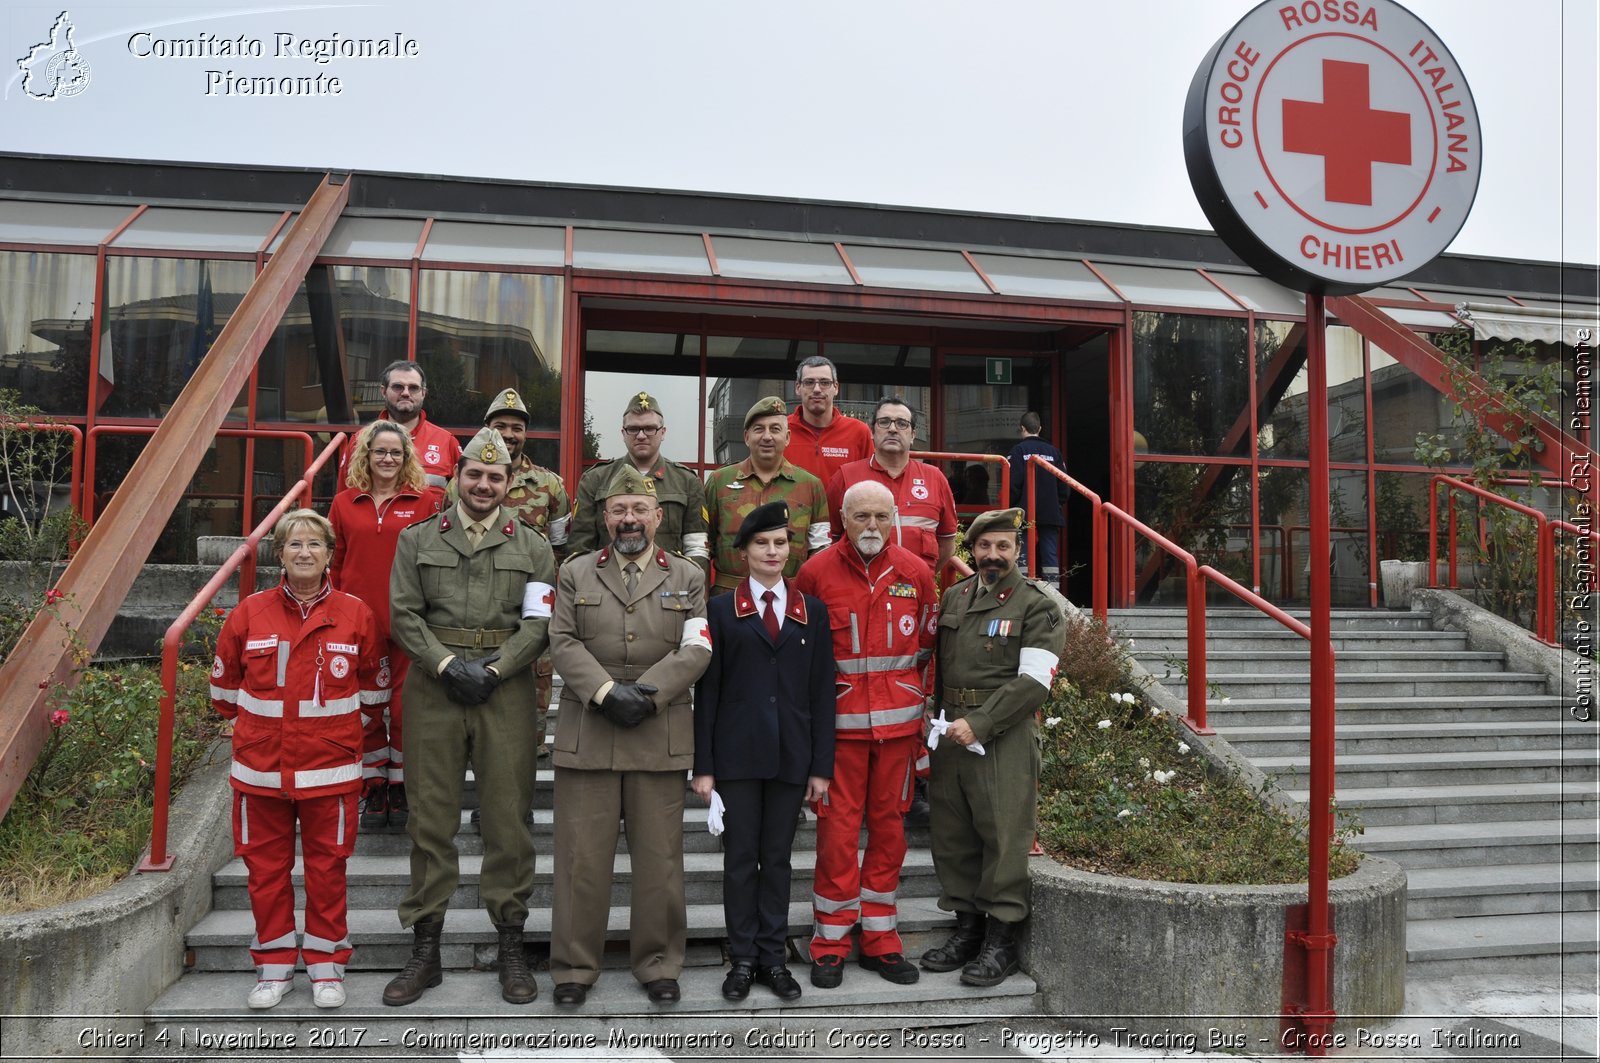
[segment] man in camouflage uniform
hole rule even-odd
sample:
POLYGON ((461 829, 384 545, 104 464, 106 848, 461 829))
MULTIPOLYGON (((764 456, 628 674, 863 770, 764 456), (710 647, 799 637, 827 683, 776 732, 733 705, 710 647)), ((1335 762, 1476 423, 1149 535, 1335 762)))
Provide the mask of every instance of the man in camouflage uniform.
MULTIPOLYGON (((511 477, 503 506, 513 511, 521 522, 541 534, 549 541, 558 565, 565 556, 570 520, 570 503, 564 484, 557 473, 536 464, 526 452, 526 434, 531 415, 517 390, 508 388, 494 398, 485 416, 484 425, 498 432, 511 456, 511 477)), ((553 665, 547 651, 535 663, 536 735, 541 760, 549 755, 545 742, 547 718, 553 690, 553 665)), ((447 505, 456 502, 456 487, 453 479, 447 490, 447 505)), ((475 822, 480 813, 474 809, 475 822)))
POLYGON ((924 953, 920 965, 936 973, 962 968, 961 982, 977 986, 996 986, 1020 968, 1016 931, 1030 912, 1028 861, 1032 842, 1040 755, 1033 716, 1048 698, 1065 637, 1060 608, 1038 584, 1023 577, 1017 565, 1023 510, 991 510, 974 519, 968 533, 976 574, 951 586, 942 596, 936 652, 940 711, 948 726, 932 753, 930 784, 932 855, 941 886, 940 907, 957 913, 957 929, 945 943, 924 953))
POLYGON ((714 594, 728 592, 748 577, 747 567, 734 543, 744 517, 761 505, 780 500, 788 502, 791 549, 783 575, 792 579, 810 552, 827 546, 830 540, 829 511, 823 483, 813 475, 785 460, 789 436, 788 409, 779 397, 760 398, 747 412, 744 422, 744 438, 749 454, 743 462, 723 467, 712 474, 705 487, 715 567, 714 594))
POLYGON ((626 457, 602 462, 585 471, 579 481, 568 544, 571 554, 595 550, 611 542, 605 525, 602 493, 622 465, 629 464, 654 481, 655 495, 663 514, 654 544, 668 552, 682 554, 708 572, 710 563, 704 485, 699 475, 684 465, 659 457, 666 430, 663 413, 653 397, 642 391, 633 396, 625 410, 622 423, 622 435, 628 452, 626 457))

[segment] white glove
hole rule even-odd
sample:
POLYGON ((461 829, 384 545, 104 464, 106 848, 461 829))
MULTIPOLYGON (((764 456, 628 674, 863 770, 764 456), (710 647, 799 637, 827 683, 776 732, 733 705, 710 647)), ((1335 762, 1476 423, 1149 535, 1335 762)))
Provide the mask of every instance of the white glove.
POLYGON ((724 830, 723 818, 725 811, 725 805, 719 793, 714 790, 711 797, 707 821, 708 830, 712 836, 720 835, 724 830))
MULTIPOLYGON (((930 750, 937 748, 940 738, 949 730, 950 722, 946 719, 944 710, 941 709, 939 716, 930 722, 930 730, 927 740, 927 744, 930 750)), ((975 741, 965 747, 969 751, 982 756, 986 750, 980 742, 975 741)))

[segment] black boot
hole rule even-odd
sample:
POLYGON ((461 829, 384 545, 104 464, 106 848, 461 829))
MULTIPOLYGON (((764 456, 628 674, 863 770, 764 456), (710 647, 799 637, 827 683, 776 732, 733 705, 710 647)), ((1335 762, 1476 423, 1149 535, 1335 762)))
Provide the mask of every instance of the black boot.
POLYGON ((914 783, 912 800, 904 816, 903 825, 908 828, 928 828, 931 818, 931 812, 928 796, 928 780, 924 778, 915 778, 914 783))
POLYGON ((389 783, 388 788, 388 825, 393 828, 405 828, 409 818, 409 806, 404 783, 389 783))
POLYGON ((537 982, 528 964, 523 940, 524 932, 522 925, 495 924, 498 934, 498 967, 503 1000, 513 1004, 527 1004, 536 999, 538 992, 537 982))
POLYGON ((992 987, 1000 984, 1010 975, 1020 970, 1020 952, 1016 937, 1020 923, 1006 923, 994 917, 987 920, 987 934, 976 957, 962 968, 960 979, 963 984, 982 987, 992 987))
POLYGON ((977 956, 984 940, 985 915, 980 912, 956 912, 957 928, 943 944, 927 951, 921 956, 920 967, 933 972, 948 972, 961 967, 977 956))
POLYGON ((413 952, 400 973, 387 984, 383 992, 383 1003, 392 1006, 408 1005, 420 999, 425 990, 440 985, 443 979, 439 951, 443 919, 432 922, 418 923, 413 926, 415 938, 413 952))

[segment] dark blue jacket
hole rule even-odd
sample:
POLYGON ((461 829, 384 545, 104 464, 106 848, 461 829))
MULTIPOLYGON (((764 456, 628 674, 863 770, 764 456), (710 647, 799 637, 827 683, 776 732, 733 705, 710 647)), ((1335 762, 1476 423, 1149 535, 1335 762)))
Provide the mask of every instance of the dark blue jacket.
POLYGON ((787 604, 776 647, 771 641, 746 579, 732 592, 711 599, 706 608, 714 656, 696 687, 694 772, 731 780, 773 779, 803 785, 809 776, 833 777, 835 706, 835 668, 827 608, 820 599, 799 593, 792 581, 786 581, 787 604))
MULTIPOLYGON (((1025 506, 1027 501, 1025 460, 1027 455, 1036 453, 1046 455, 1051 463, 1063 472, 1067 472, 1061 452, 1053 445, 1036 436, 1025 438, 1012 449, 1008 456, 1010 464, 1010 506, 1025 506)), ((1037 513, 1029 515, 1039 526, 1059 526, 1063 524, 1062 507, 1069 489, 1057 479, 1042 471, 1035 472, 1037 513)))

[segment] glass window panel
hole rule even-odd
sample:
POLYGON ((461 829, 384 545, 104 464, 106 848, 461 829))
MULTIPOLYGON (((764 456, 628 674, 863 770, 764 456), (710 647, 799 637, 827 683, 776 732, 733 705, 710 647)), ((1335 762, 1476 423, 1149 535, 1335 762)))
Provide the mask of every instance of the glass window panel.
MULTIPOLYGON (((926 419, 928 414, 931 378, 931 349, 925 346, 893 344, 825 342, 821 353, 835 363, 840 388, 835 398, 835 407, 848 415, 869 422, 878 400, 884 394, 900 394, 912 401, 919 413, 919 447, 926 439, 926 419)), ((792 387, 789 396, 793 399, 792 387)))
POLYGON ((707 459, 715 468, 742 461, 749 455, 743 436, 744 416, 757 400, 769 396, 785 397, 791 407, 794 403, 792 398, 793 376, 787 374, 766 376, 722 376, 708 379, 708 432, 707 459))
POLYGON ((677 273, 710 276, 710 268, 702 238, 697 235, 587 229, 577 229, 574 233, 573 264, 575 268, 658 273, 677 273))
POLYGON ((1305 326, 1297 323, 1258 319, 1256 325, 1257 398, 1261 411, 1258 420, 1257 453, 1268 458, 1307 458, 1309 454, 1306 409, 1307 384, 1305 326))
POLYGON ((339 220, 319 253, 321 257, 392 259, 410 261, 421 234, 423 222, 415 219, 366 218, 345 216, 339 220))
POLYGON ((196 253, 211 251, 257 252, 282 215, 273 213, 240 211, 151 208, 143 213, 111 246, 119 248, 129 247, 175 249, 196 253))
POLYGON ((707 361, 736 360, 780 361, 791 360, 796 362, 816 353, 816 342, 812 340, 796 340, 785 337, 745 337, 707 336, 707 361))
POLYGON ((133 212, 134 207, 79 204, 47 203, 32 201, 0 201, 0 242, 96 246, 133 212))
POLYGON ((1242 313, 1235 303, 1193 269, 1148 267, 1108 263, 1095 263, 1101 271, 1134 304, 1154 304, 1224 310, 1242 313))
MULTIPOLYGON (((597 458, 619 458, 628 453, 621 429, 624 410, 634 395, 644 389, 658 402, 666 430, 661 439, 660 453, 668 459, 692 465, 698 463, 701 433, 708 430, 709 414, 699 409, 698 338, 694 337, 695 359, 679 359, 671 368, 685 370, 669 375, 653 366, 642 371, 618 372, 586 370, 584 374, 585 408, 585 463, 597 458)), ((708 462, 715 462, 708 446, 708 462)))
POLYGON ((479 426, 492 398, 505 388, 516 388, 529 406, 531 431, 556 431, 560 429, 561 391, 562 279, 551 275, 427 270, 421 271, 417 326, 417 362, 424 367, 428 382, 427 407, 429 418, 445 426, 479 426))
POLYGON ((1212 276, 1258 313, 1288 316, 1297 316, 1304 313, 1304 298, 1302 294, 1283 287, 1261 277, 1249 274, 1220 273, 1212 270, 1212 276))
POLYGON ((719 236, 712 239, 720 274, 727 277, 782 280, 806 283, 823 283, 849 285, 854 283, 835 248, 830 244, 751 239, 719 236))
MULTIPOLYGON (((1195 464, 1168 462, 1138 462, 1135 466, 1135 516, 1209 565, 1248 587, 1252 582, 1250 475, 1248 464, 1195 464)), ((1187 600, 1183 565, 1141 535, 1136 542, 1136 570, 1139 574, 1138 600, 1173 606, 1187 600), (1150 564, 1156 555, 1164 560, 1150 564)), ((1237 602, 1230 593, 1218 589, 1216 601, 1237 602)))
POLYGON ((1341 326, 1327 328, 1326 351, 1326 372, 1328 400, 1329 459, 1335 462, 1366 462, 1366 403, 1361 336, 1352 329, 1341 326))
POLYGON ((1120 306, 1120 300, 1081 262, 1054 259, 974 253, 973 258, 1002 294, 1009 295, 1116 303, 1120 306))
POLYGON ((585 347, 589 355, 607 354, 649 356, 688 356, 698 360, 699 354, 698 337, 674 333, 655 333, 592 329, 587 332, 585 347))
POLYGON ((1375 515, 1380 559, 1395 559, 1413 561, 1426 561, 1428 556, 1427 534, 1428 522, 1428 487, 1432 472, 1409 474, 1379 470, 1375 473, 1376 487, 1375 515))
POLYGON ((1382 464, 1421 465, 1416 452, 1417 436, 1441 434, 1443 445, 1455 453, 1464 441, 1461 429, 1453 423, 1450 405, 1445 396, 1420 377, 1376 346, 1370 347, 1373 417, 1373 452, 1375 461, 1382 464))
MULTIPOLYGON (((105 416, 162 418, 206 355, 254 279, 253 263, 162 258, 120 257, 108 259, 106 286, 106 326, 100 353, 101 366, 109 366, 110 376, 102 372, 100 413, 105 416)), ((242 416, 245 400, 243 391, 234 405, 234 416, 242 416)))
POLYGON ((92 255, 0 251, 0 387, 17 392, 21 402, 51 414, 82 417, 87 411, 87 384, 90 359, 95 260, 92 255))
POLYGON ((1459 323, 1453 315, 1434 311, 1388 307, 1381 307, 1382 311, 1399 323, 1414 329, 1447 329, 1456 327, 1459 323))
POLYGON ((1221 455, 1225 439, 1231 454, 1248 453, 1249 429, 1246 322, 1241 319, 1142 312, 1134 313, 1134 426, 1151 453, 1221 455))
MULTIPOLYGON (((1372 569, 1370 543, 1368 532, 1367 475, 1365 471, 1332 469, 1330 473, 1331 561, 1331 593, 1334 606, 1367 607, 1370 603, 1370 583, 1376 579, 1372 569)), ((1309 547, 1309 533, 1302 542, 1309 547)), ((1306 573, 1308 588, 1310 570, 1307 566, 1306 573)), ((1309 549, 1305 551, 1309 563, 1309 549)))
POLYGON ((865 245, 846 245, 846 251, 863 283, 870 286, 910 289, 925 289, 987 294, 989 289, 958 252, 948 251, 896 248, 865 245))
POLYGON ((1309 523, 1307 504, 1309 485, 1308 470, 1303 466, 1262 466, 1259 471, 1258 490, 1260 517, 1261 580, 1263 596, 1278 604, 1305 603, 1310 599, 1305 569, 1305 552, 1309 523))
POLYGON ((423 261, 480 262, 487 264, 559 267, 564 266, 565 248, 565 230, 561 228, 518 225, 505 225, 438 221, 432 226, 422 257, 423 261))
MULTIPOLYGON (((1048 420, 1052 400, 1050 359, 1012 358, 1012 385, 993 385, 985 382, 985 358, 981 355, 946 356, 940 380, 944 412, 941 450, 959 453, 1007 455, 1018 442, 1020 418, 1030 410, 1039 411, 1046 422, 1040 435, 1055 443, 1048 420)), ((1000 496, 1002 472, 996 463, 978 461, 941 463, 963 512, 980 512, 991 505, 1009 506, 1011 501, 1000 496)))

